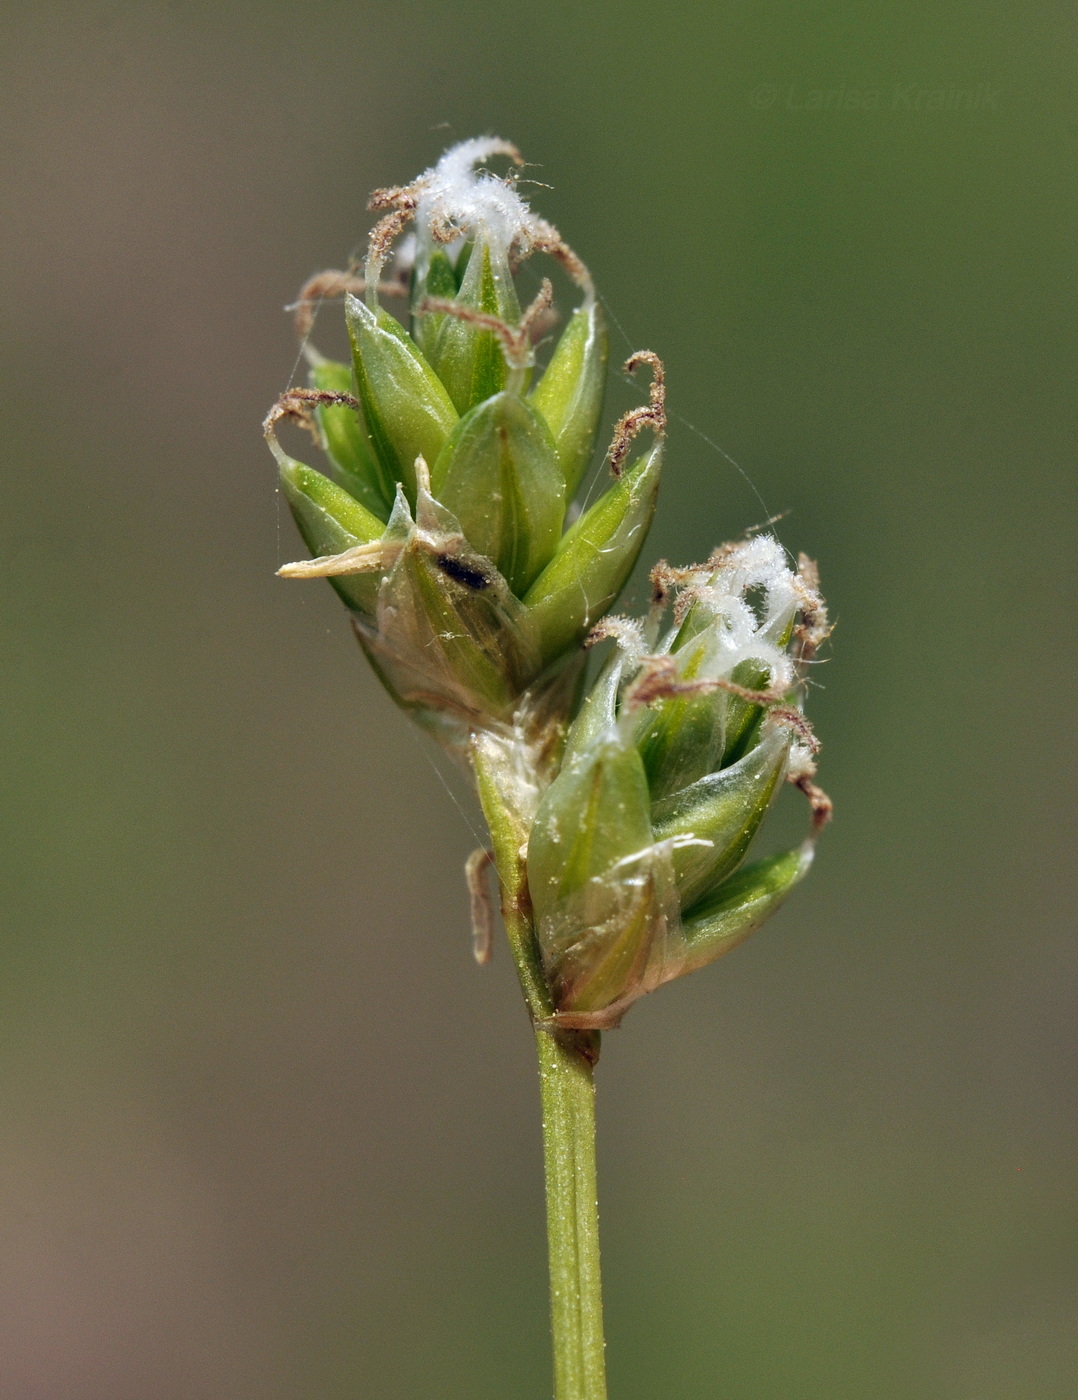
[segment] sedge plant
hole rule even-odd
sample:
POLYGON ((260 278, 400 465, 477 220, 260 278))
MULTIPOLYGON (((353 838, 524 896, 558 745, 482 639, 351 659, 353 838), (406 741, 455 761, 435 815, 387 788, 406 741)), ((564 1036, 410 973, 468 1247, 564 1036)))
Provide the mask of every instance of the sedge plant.
POLYGON ((537 1049, 544 1139, 555 1397, 559 1400, 603 1400, 606 1394, 595 1175, 594 1073, 602 1037, 642 995, 729 952, 763 923, 805 875, 831 804, 813 781, 817 743, 803 712, 806 667, 829 631, 815 565, 803 554, 794 566, 772 534, 751 532, 691 567, 654 566, 648 612, 638 620, 610 613, 638 560, 655 510, 666 440, 665 378, 659 357, 641 350, 625 366, 650 372, 649 400, 619 419, 606 458, 607 487, 585 508, 576 501, 596 451, 608 361, 607 331, 590 272, 556 229, 529 208, 516 183, 522 157, 504 140, 485 138, 458 144, 411 184, 375 192, 370 207, 380 212, 363 265, 319 274, 303 288, 295 310, 310 381, 283 394, 264 422, 284 493, 311 558, 280 569, 286 579, 327 578, 347 608, 356 637, 388 694, 469 772, 491 839, 466 862, 478 961, 491 956, 493 880, 537 1049), (795 849, 746 863, 752 840, 783 783, 797 784, 810 800, 810 834, 795 849), (343 297, 352 363, 327 360, 309 342, 315 311, 326 299, 343 297), (559 328, 549 279, 522 308, 517 273, 531 256, 546 256, 577 302, 559 328), (327 460, 321 472, 285 453, 276 430, 289 417, 308 429, 327 460), (507 176, 485 168, 497 156, 509 161, 507 176), (382 304, 398 298, 402 318, 382 304))

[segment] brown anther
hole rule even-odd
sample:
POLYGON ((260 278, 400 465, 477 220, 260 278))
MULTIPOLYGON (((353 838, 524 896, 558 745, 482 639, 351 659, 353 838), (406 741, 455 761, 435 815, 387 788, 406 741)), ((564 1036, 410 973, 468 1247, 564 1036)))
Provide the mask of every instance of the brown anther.
POLYGON ((367 268, 379 272, 387 257, 392 243, 415 217, 423 181, 417 181, 410 186, 388 187, 374 191, 368 200, 368 208, 374 211, 389 210, 385 217, 378 222, 370 232, 367 257, 367 268))
POLYGON ((560 318, 556 309, 552 306, 544 309, 532 320, 528 327, 528 338, 533 347, 537 346, 552 333, 557 326, 560 318))
POLYGON ((594 285, 589 270, 580 258, 564 240, 557 229, 546 220, 533 216, 528 225, 528 246, 515 250, 518 261, 522 261, 533 252, 541 252, 555 259, 575 284, 582 288, 588 297, 594 297, 594 285))
POLYGON ((798 558, 798 567, 797 576, 807 589, 817 593, 819 592, 820 581, 818 564, 803 552, 800 552, 798 558))
POLYGON ((263 432, 266 437, 276 438, 276 426, 282 419, 291 419, 304 429, 308 431, 317 445, 321 445, 321 437, 312 410, 321 405, 344 404, 358 411, 360 407, 359 401, 351 395, 315 389, 292 388, 280 396, 263 421, 263 432))
POLYGON ((493 852, 484 848, 479 848, 471 853, 465 864, 465 877, 470 899, 470 906, 473 936, 473 954, 479 966, 490 963, 493 953, 494 909, 487 876, 494 863, 493 852))
POLYGON ((329 269, 314 275, 301 287, 295 307, 294 323, 298 338, 302 341, 306 339, 313 327, 317 307, 324 300, 341 296, 348 291, 360 296, 366 289, 365 280, 351 272, 329 269))
POLYGON ((685 693, 687 683, 679 682, 676 664, 672 658, 663 656, 649 656, 642 659, 641 670, 626 693, 625 704, 627 708, 634 709, 647 706, 658 700, 685 693))
POLYGON ((831 819, 833 814, 833 803, 824 790, 814 783, 808 775, 803 775, 794 779, 793 785, 803 792, 810 804, 812 824, 812 836, 815 837, 831 819))
MULTIPOLYGON (((294 321, 297 337, 304 342, 312 330, 317 309, 323 301, 336 298, 348 293, 360 296, 366 291, 366 282, 353 267, 347 270, 326 270, 315 275, 304 284, 294 305, 294 321)), ((381 283, 380 290, 383 294, 407 296, 409 289, 405 281, 399 280, 381 283)))
POLYGON ((643 636, 640 621, 621 615, 608 615, 593 627, 584 640, 584 648, 590 648, 604 640, 613 639, 627 651, 639 653, 643 645, 643 636))
POLYGON ((414 209, 397 209, 378 222, 371 231, 369 237, 367 265, 380 268, 385 261, 393 243, 408 225, 414 217, 414 209))
POLYGON ((778 705, 771 709, 769 713, 771 718, 794 731, 813 756, 819 753, 821 745, 810 723, 801 711, 792 706, 778 705))
POLYGON ((798 659, 802 661, 810 661, 831 633, 832 627, 829 622, 826 606, 819 591, 819 572, 817 564, 802 552, 798 559, 798 570, 795 576, 795 584, 800 602, 800 617, 795 629, 798 659))
POLYGON ((676 588, 678 581, 678 571, 672 568, 665 559, 657 562, 650 571, 649 580, 651 587, 651 603, 653 607, 666 607, 671 593, 676 588))
POLYGON ((723 678, 714 678, 713 680, 698 682, 702 685, 724 690, 739 697, 749 703, 766 707, 773 707, 779 705, 787 697, 780 693, 764 689, 755 689, 743 686, 723 678))
POLYGON ((652 571, 652 584, 657 587, 660 582, 668 592, 685 587, 693 582, 701 573, 706 566, 699 565, 673 566, 664 560, 659 562, 652 571))
POLYGON ((706 591, 706 582, 697 575, 695 581, 682 580, 680 586, 680 591, 674 606, 673 615, 675 623, 680 626, 692 608, 704 595, 706 591))
POLYGON ((743 533, 743 537, 747 539, 751 538, 768 529, 783 519, 789 514, 789 510, 785 510, 777 513, 771 516, 766 520, 746 528, 743 533))
POLYGON ((379 188, 373 191, 368 198, 367 209, 376 212, 384 210, 405 210, 414 211, 418 203, 421 182, 417 181, 409 185, 379 188))
POLYGON ((541 283, 540 288, 534 299, 523 312, 517 329, 531 341, 533 329, 546 312, 551 308, 553 300, 553 287, 549 279, 544 278, 541 283))
POLYGON ((699 572, 714 573, 732 556, 738 553, 741 547, 739 542, 730 541, 716 546, 712 551, 704 565, 700 566, 699 572))
POLYGON ((432 217, 429 227, 430 232, 435 242, 443 244, 450 244, 462 236, 462 229, 446 214, 432 217))
POLYGON ((665 396, 665 372, 661 359, 653 352, 645 350, 636 352, 626 361, 622 372, 630 375, 642 364, 648 364, 653 371, 648 404, 629 410, 616 424, 608 458, 612 475, 620 478, 625 457, 634 438, 645 428, 650 428, 660 437, 666 429, 665 396))
POLYGON ((818 744, 808 722, 799 711, 785 704, 786 695, 777 691, 748 688, 725 678, 718 677, 684 681, 679 678, 676 661, 670 656, 644 656, 641 660, 641 670, 627 693, 627 703, 634 707, 651 704, 656 700, 691 695, 703 695, 722 690, 748 702, 766 708, 782 722, 797 730, 806 744, 816 751, 818 744))

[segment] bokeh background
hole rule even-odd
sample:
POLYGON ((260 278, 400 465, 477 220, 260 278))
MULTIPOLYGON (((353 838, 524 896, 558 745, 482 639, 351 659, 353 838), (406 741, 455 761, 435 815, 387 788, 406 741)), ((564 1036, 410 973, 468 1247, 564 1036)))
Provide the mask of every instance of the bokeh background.
MULTIPOLYGON (((482 974, 471 962, 460 862, 475 843, 460 783, 393 709, 365 667, 329 587, 277 581, 275 567, 300 552, 257 427, 295 362, 287 303, 303 280, 362 242, 367 191, 411 176, 456 138, 494 129, 537 162, 535 200, 589 261, 616 321, 615 353, 647 344, 666 357, 675 422, 651 556, 687 559, 780 509, 782 539, 817 556, 839 629, 812 701, 837 814, 812 878, 768 929, 726 961, 643 1002, 607 1041, 600 1071, 600 1151, 611 1387, 615 1400, 1070 1400, 1078 1381, 1072 638, 1074 612, 1076 92, 1074 10, 1051 0, 999 3, 611 3, 45 3, 2 5, 0 136, 3 934, 0 968, 0 1396, 5 1400, 498 1400, 549 1395, 538 1110, 530 1041, 506 956, 482 974)), ((615 375, 610 416, 635 399, 615 375)))

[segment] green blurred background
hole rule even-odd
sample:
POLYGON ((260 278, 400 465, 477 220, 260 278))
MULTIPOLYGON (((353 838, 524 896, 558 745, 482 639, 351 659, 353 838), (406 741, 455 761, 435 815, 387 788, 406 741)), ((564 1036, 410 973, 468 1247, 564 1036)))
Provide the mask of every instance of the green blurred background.
MULTIPOLYGON (((343 1400, 371 1396, 540 1400, 549 1393, 537 1095, 530 1043, 507 956, 481 974, 471 962, 460 863, 475 841, 453 799, 461 786, 378 690, 328 586, 280 583, 273 569, 301 552, 257 427, 294 365, 287 303, 303 280, 361 243, 368 190, 415 175, 454 139, 494 129, 537 162, 535 201, 587 259, 627 340, 666 357, 675 422, 651 556, 687 560, 776 510, 784 542, 818 557, 838 629, 812 705, 837 814, 812 878, 771 926, 732 958, 645 1001, 607 1041, 600 1073, 600 1150, 611 1388, 615 1400, 1068 1400, 1078 1392, 1078 1230, 1071 677, 1077 103, 1074 11, 1057 2, 852 4, 845 0, 654 4, 82 3, 4 4, 0 80, 3 665, 4 925, 0 979, 0 1395, 5 1400, 343 1400)), ((611 416, 637 396, 614 377, 611 416)))

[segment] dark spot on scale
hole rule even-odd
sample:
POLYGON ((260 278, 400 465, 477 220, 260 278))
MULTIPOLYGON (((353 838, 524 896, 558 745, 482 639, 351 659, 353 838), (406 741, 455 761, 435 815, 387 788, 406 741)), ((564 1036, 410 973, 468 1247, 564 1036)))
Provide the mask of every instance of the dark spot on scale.
POLYGON ((439 568, 450 578, 476 591, 480 591, 488 587, 490 582, 486 575, 464 563, 456 557, 444 553, 436 556, 436 562, 439 568))

